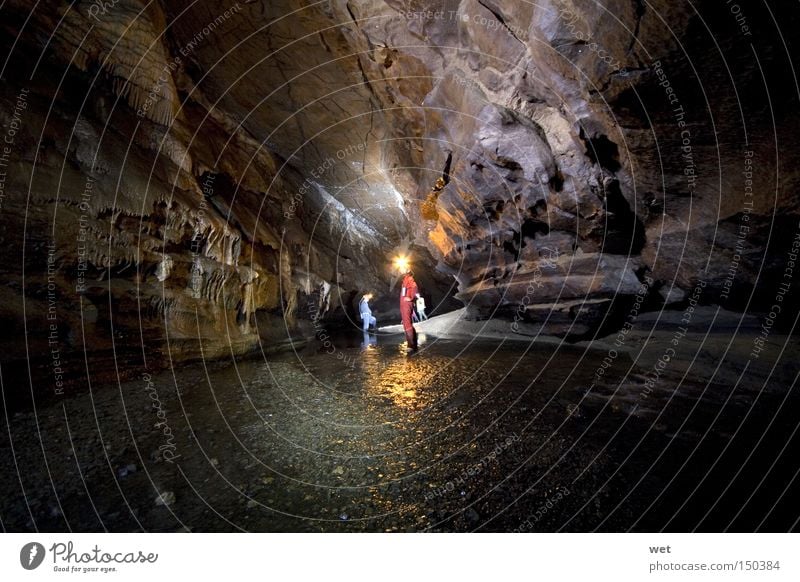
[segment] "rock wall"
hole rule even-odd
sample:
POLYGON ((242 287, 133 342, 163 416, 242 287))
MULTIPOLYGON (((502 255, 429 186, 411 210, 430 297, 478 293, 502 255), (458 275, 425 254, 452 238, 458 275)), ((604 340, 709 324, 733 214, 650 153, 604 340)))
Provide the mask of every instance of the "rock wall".
MULTIPOLYGON (((768 11, 708 3, 698 7, 682 2, 591 1, 515 2, 465 0, 448 3, 425 2, 389 3, 399 14, 378 26, 363 27, 374 43, 409 51, 428 66, 437 83, 425 99, 424 169, 416 199, 424 199, 435 178, 444 173, 448 185, 436 195, 436 222, 422 220, 419 232, 460 282, 460 296, 479 317, 524 305, 530 319, 565 324, 581 333, 597 328, 597 316, 623 309, 649 272, 653 279, 648 307, 679 301, 700 281, 708 284, 702 301, 741 310, 758 309, 775 294, 798 223, 797 175, 789 169, 797 161, 797 85, 783 87, 782 80, 790 67, 791 48, 771 46, 780 23, 797 22, 797 10, 768 11), (422 37, 425 46, 412 46, 422 37)), ((377 14, 364 9, 365 21, 377 14)))
POLYGON ((157 5, 128 1, 95 12, 96 3, 75 3, 71 9, 29 11, 29 3, 12 3, 2 23, 5 53, 11 55, 2 76, 2 121, 14 138, 4 159, 0 267, 4 280, 1 306, 3 367, 7 378, 25 380, 32 375, 45 393, 60 393, 71 379, 89 375, 101 381, 116 373, 139 373, 181 360, 235 355, 314 335, 309 319, 318 316, 334 326, 352 315, 355 297, 366 289, 384 288, 385 255, 372 226, 264 145, 235 118, 194 86, 191 43, 210 42, 247 17, 236 4, 217 25, 200 27, 200 36, 177 48, 167 26, 166 13, 157 5), (42 39, 52 38, 43 51, 42 39))

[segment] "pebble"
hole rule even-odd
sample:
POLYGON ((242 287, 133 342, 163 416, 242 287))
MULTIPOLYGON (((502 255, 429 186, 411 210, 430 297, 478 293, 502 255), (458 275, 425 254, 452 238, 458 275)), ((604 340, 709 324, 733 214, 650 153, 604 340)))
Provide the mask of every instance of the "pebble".
POLYGON ((480 521, 480 515, 473 508, 469 508, 465 513, 465 516, 468 522, 473 525, 480 521))
POLYGON ((118 477, 122 478, 127 476, 137 471, 137 466, 134 464, 129 464, 119 468, 117 472, 118 477))
POLYGON ((176 497, 174 493, 170 491, 166 491, 161 493, 155 500, 155 504, 158 506, 169 506, 175 503, 176 497))

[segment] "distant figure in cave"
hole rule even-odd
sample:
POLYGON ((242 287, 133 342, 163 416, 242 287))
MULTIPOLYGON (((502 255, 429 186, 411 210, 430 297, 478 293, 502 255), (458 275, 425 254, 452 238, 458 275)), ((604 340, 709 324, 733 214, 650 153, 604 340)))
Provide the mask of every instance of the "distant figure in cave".
POLYGON ((416 309, 417 315, 420 321, 428 320, 428 318, 425 312, 426 304, 424 298, 419 294, 417 294, 416 301, 416 309))
POLYGON ((416 351, 418 347, 417 340, 417 334, 412 322, 412 315, 414 307, 414 300, 418 293, 418 287, 411 270, 408 270, 403 277, 400 298, 400 307, 402 322, 407 341, 407 345, 410 351, 416 351))
POLYGON ((376 319, 373 315, 369 303, 373 296, 371 293, 366 293, 361 299, 359 303, 359 311, 362 322, 362 331, 367 332, 370 327, 376 327, 377 323, 376 319))

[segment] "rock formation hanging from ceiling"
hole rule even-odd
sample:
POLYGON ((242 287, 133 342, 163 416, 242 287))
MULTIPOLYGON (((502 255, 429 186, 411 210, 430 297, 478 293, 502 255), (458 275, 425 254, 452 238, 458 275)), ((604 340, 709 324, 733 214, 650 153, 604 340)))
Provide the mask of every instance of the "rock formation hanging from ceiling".
MULTIPOLYGON (((3 5, 2 122, 14 136, 3 157, 2 240, 4 354, 25 376, 30 356, 56 353, 67 375, 85 373, 83 351, 149 361, 240 353, 295 334, 315 312, 342 319, 363 290, 377 290, 393 306, 388 258, 399 248, 410 248, 435 301, 446 299, 451 281, 475 318, 521 312, 550 332, 575 337, 613 328, 647 276, 652 278, 647 304, 679 303, 700 280, 706 284, 703 300, 742 311, 773 291, 798 221, 798 85, 790 60, 771 40, 798 24, 794 7, 733 12, 727 4, 636 0, 564 1, 460 0, 203 1, 83 0, 54 8, 13 0, 3 5), (779 86, 783 100, 768 99, 779 86)), ((41 368, 52 371, 54 357, 42 357, 41 368)))

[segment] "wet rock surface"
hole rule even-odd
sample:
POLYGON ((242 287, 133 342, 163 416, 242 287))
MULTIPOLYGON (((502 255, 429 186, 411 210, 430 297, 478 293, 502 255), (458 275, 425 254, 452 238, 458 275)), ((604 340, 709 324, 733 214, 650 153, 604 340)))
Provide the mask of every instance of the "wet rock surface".
POLYGON ((671 368, 647 391, 648 360, 622 353, 606 368, 607 351, 563 344, 423 339, 421 353, 409 358, 396 336, 382 335, 363 344, 363 337, 340 338, 331 348, 320 345, 268 359, 192 365, 68 398, 58 403, 7 414, 0 442, 2 521, 5 531, 394 531, 449 531, 722 530, 786 530, 798 518, 788 493, 794 468, 783 457, 797 421, 797 396, 785 390, 785 376, 767 376, 764 383, 746 373, 733 388, 671 368))

